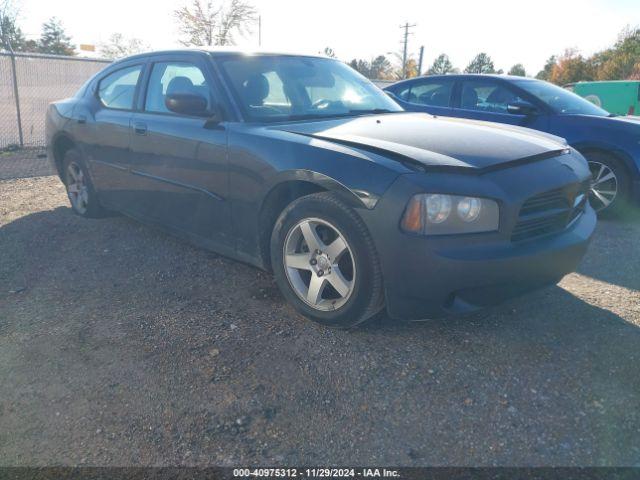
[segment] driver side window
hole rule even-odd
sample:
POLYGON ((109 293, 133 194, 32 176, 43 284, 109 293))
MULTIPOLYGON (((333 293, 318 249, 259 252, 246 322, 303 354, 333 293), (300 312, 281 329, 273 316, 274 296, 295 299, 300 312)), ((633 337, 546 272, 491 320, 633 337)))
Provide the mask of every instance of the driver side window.
POLYGON ((524 101, 519 96, 506 85, 490 80, 481 79, 465 81, 462 86, 461 99, 461 109, 472 110, 493 113, 497 113, 508 114, 508 104, 524 101))
POLYGON ((165 104, 166 94, 177 94, 181 93, 196 94, 203 96, 207 101, 207 107, 211 109, 212 103, 210 89, 207 83, 204 75, 200 68, 193 64, 184 62, 159 62, 154 64, 148 85, 145 103, 145 110, 149 112, 166 113, 171 113, 165 104))

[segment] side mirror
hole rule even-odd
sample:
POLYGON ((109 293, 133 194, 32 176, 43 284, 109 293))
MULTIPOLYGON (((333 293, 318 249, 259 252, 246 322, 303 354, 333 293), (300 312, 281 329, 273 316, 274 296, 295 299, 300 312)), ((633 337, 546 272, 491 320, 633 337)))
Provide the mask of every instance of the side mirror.
POLYGON ((165 99, 165 105, 169 111, 180 114, 196 116, 208 116, 210 112, 207 109, 207 99, 203 96, 191 93, 178 93, 167 95, 165 99))
POLYGON ((517 101, 519 102, 512 102, 507 105, 507 110, 509 114, 517 115, 530 116, 537 114, 538 112, 537 108, 533 105, 527 102, 517 101))
POLYGON ((219 128, 219 124, 224 120, 224 115, 222 107, 216 104, 214 104, 210 110, 206 112, 206 119, 205 123, 204 128, 211 129, 215 129, 219 128))

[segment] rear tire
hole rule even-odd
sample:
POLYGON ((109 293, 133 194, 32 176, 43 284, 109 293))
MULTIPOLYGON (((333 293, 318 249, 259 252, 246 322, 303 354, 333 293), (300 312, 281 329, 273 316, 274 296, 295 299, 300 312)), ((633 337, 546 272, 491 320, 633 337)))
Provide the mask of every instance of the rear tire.
POLYGON ((592 206, 600 216, 621 216, 629 205, 631 190, 631 184, 629 176, 623 164, 616 158, 605 153, 597 152, 585 153, 592 175, 592 180, 590 192, 590 202, 592 206))
POLYGON ((109 212, 100 205, 97 193, 90 178, 89 173, 81 153, 77 149, 73 148, 65 152, 62 164, 62 176, 73 211, 80 216, 87 218, 101 218, 107 216, 109 212))
POLYGON ((280 215, 274 227, 271 238, 271 261, 276 282, 283 295, 303 316, 323 325, 339 328, 351 328, 371 318, 384 307, 382 272, 376 250, 371 236, 359 215, 348 205, 331 193, 323 192, 299 198, 290 204, 280 215))

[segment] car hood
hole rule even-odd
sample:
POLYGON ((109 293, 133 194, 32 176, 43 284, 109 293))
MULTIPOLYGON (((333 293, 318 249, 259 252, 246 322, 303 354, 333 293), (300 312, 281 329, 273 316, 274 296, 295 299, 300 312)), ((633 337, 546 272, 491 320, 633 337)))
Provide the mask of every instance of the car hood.
POLYGON ((640 126, 640 116, 617 116, 613 117, 606 117, 609 119, 616 122, 621 122, 622 124, 629 125, 633 125, 640 126))
POLYGON ((515 163, 527 162, 558 155, 567 150, 563 139, 537 131, 514 126, 447 117, 436 117, 423 113, 400 113, 344 118, 325 121, 302 122, 276 126, 271 128, 370 151, 401 161, 420 164, 425 167, 482 171, 510 166, 515 163))

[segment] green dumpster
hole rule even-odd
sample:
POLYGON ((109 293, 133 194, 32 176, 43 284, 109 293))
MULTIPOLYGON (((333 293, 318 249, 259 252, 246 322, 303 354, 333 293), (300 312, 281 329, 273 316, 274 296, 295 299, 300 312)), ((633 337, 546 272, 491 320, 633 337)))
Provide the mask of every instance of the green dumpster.
POLYGON ((592 82, 582 82, 566 85, 565 87, 611 113, 619 115, 640 115, 640 81, 596 81, 592 82))

